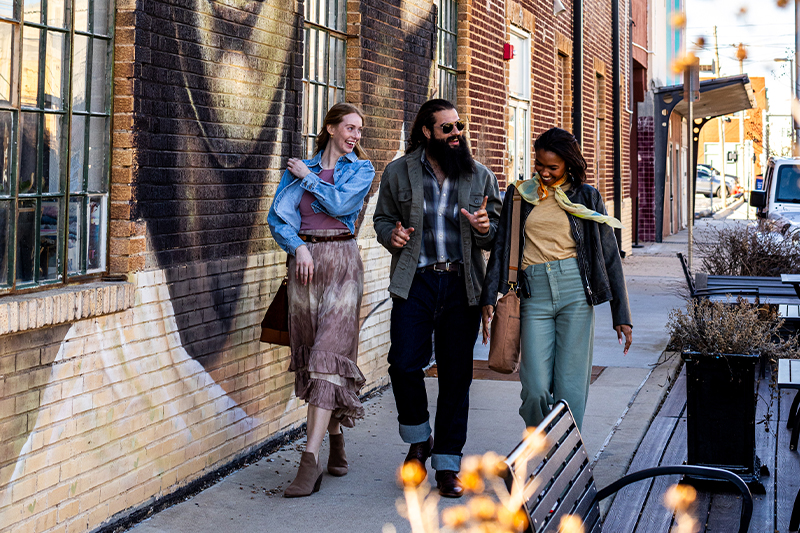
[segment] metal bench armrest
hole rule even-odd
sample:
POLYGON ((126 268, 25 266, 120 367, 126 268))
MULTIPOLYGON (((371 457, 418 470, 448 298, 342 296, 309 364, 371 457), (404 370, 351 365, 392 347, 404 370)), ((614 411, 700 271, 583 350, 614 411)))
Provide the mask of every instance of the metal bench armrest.
POLYGON ((739 476, 729 471, 717 468, 687 465, 674 465, 672 466, 664 466, 645 469, 625 476, 598 491, 596 498, 598 502, 615 493, 624 487, 632 483, 657 476, 677 474, 693 475, 730 481, 738 488, 742 496, 742 506, 739 533, 747 533, 752 516, 753 508, 752 494, 747 486, 739 476))

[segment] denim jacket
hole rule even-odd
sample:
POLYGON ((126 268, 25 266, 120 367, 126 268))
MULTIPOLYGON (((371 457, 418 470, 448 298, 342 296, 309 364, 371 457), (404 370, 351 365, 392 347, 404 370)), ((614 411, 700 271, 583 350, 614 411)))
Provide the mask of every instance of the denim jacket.
POLYGON ((312 172, 302 179, 295 178, 289 170, 285 171, 277 188, 274 199, 269 211, 267 220, 273 237, 279 246, 290 255, 294 255, 297 248, 305 243, 297 236, 301 225, 299 206, 303 194, 306 190, 317 197, 311 206, 316 213, 324 213, 342 222, 351 232, 355 232, 355 223, 362 207, 365 197, 371 186, 375 173, 373 166, 369 160, 359 160, 355 153, 346 154, 339 158, 334 168, 334 183, 330 184, 320 179, 318 174, 322 169, 321 162, 322 152, 318 152, 312 159, 303 161, 312 172))

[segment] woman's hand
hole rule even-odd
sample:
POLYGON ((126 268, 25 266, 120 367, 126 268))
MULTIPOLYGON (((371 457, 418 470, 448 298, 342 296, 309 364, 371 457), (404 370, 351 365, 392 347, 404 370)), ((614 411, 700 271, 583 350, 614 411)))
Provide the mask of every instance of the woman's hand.
POLYGON ((482 334, 483 338, 482 342, 485 346, 490 338, 490 325, 494 312, 494 306, 490 305, 487 305, 483 307, 481 312, 482 316, 482 334))
POLYGON ((287 167, 288 169, 295 178, 300 179, 304 178, 311 173, 310 169, 307 166, 301 159, 295 158, 291 158, 288 160, 287 167))
POLYGON ((314 266, 312 257, 306 245, 302 245, 297 248, 295 252, 296 264, 296 270, 295 274, 297 279, 304 285, 306 285, 312 281, 314 266))
POLYGON ((624 353, 626 355, 632 342, 632 329, 630 325, 619 325, 614 327, 617 333, 619 343, 623 345, 623 333, 625 338, 624 353))

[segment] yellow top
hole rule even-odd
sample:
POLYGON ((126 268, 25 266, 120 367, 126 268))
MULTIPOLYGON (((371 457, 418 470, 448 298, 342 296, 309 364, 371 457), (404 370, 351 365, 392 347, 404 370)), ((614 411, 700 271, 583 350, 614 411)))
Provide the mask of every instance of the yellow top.
MULTIPOLYGON (((521 269, 523 270, 531 265, 570 258, 577 256, 576 244, 573 238, 567 212, 563 210, 556 200, 555 194, 548 194, 546 198, 540 199, 538 204, 531 212, 524 223, 525 239, 521 269)), ((551 193, 553 188, 548 187, 551 193)))

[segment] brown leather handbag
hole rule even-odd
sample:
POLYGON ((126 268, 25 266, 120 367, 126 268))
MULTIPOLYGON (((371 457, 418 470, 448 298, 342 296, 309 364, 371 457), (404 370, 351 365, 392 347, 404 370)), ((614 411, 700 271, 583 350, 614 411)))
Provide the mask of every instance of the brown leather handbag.
POLYGON ((289 346, 289 307, 288 300, 287 279, 284 278, 269 307, 266 312, 261 324, 261 329, 260 341, 285 346, 289 346))
POLYGON ((509 374, 518 371, 520 360, 520 301, 517 291, 517 284, 520 256, 519 250, 520 236, 520 218, 518 214, 521 204, 521 198, 513 189, 511 207, 511 231, 508 238, 511 238, 508 280, 510 287, 507 293, 500 298, 497 303, 491 325, 488 365, 491 370, 504 374, 509 374))

